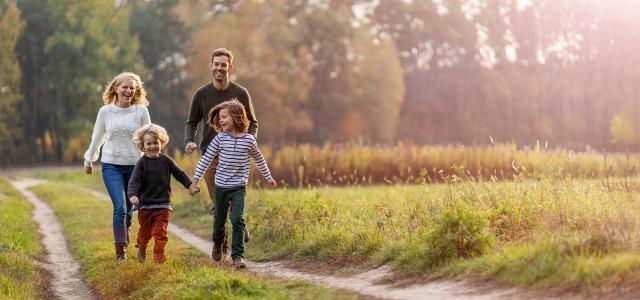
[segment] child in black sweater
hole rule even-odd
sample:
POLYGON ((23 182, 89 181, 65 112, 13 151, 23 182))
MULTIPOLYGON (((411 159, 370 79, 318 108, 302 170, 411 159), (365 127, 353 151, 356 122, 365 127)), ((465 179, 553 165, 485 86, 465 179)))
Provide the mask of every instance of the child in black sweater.
POLYGON ((168 241, 167 232, 171 210, 171 188, 170 183, 171 175, 193 194, 199 191, 197 187, 193 187, 189 177, 175 162, 172 158, 161 153, 162 149, 168 144, 169 138, 165 129, 155 124, 149 124, 138 129, 134 134, 133 141, 144 154, 137 162, 128 185, 128 196, 132 204, 139 208, 138 214, 139 228, 136 247, 138 248, 137 259, 142 263, 146 258, 146 249, 150 239, 154 238, 153 260, 157 263, 164 263, 166 259, 164 253, 165 246, 168 241))

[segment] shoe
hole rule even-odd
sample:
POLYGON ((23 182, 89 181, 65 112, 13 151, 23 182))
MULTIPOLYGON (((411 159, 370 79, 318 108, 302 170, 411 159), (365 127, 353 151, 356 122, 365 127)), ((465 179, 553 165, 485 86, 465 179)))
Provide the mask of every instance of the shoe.
POLYGON ((233 267, 237 269, 241 269, 246 268, 246 263, 245 263, 243 258, 242 257, 238 257, 233 259, 233 267))
POLYGON ((165 255, 163 254, 158 254, 154 253, 153 255, 153 259, 154 263, 162 264, 165 263, 166 259, 165 255))
POLYGON ((228 238, 226 235, 223 241, 221 248, 222 254, 222 259, 223 259, 228 256, 229 250, 229 243, 228 238))
POLYGON ((122 243, 116 243, 115 246, 116 261, 119 263, 125 262, 127 258, 126 253, 126 244, 122 243))
POLYGON ((137 253, 136 257, 138 261, 142 263, 143 262, 146 260, 146 248, 138 247, 137 253))
POLYGON ((222 251, 222 247, 218 245, 217 246, 215 242, 214 243, 212 250, 212 259, 215 261, 221 261, 223 256, 222 251))
POLYGON ((245 226, 243 233, 243 235, 244 243, 248 243, 250 240, 250 235, 248 230, 245 226))

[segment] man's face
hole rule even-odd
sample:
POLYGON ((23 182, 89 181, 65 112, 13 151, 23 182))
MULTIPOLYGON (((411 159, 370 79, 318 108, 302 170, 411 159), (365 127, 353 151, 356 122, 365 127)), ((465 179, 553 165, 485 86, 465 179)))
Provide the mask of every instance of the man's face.
POLYGON ((228 74, 232 71, 232 66, 229 62, 229 58, 224 55, 214 56, 213 62, 210 63, 210 69, 212 73, 214 80, 220 82, 224 82, 228 80, 228 74))

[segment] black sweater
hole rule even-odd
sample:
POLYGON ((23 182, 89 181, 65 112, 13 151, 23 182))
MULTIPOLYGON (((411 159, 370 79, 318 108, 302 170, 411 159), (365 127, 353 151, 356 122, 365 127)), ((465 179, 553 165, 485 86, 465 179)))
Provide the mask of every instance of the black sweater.
POLYGON ((150 158, 144 155, 137 161, 130 180, 128 184, 128 197, 138 196, 141 208, 148 206, 152 206, 156 207, 165 205, 170 206, 171 202, 171 187, 170 185, 171 175, 182 184, 185 188, 189 188, 191 181, 189 177, 175 162, 172 158, 160 153, 159 157, 155 158, 150 158))

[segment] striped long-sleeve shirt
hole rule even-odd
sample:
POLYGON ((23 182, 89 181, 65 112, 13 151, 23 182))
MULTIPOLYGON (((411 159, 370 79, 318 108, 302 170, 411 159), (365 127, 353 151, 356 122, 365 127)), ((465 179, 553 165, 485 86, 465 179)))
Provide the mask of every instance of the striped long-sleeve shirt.
POLYGON ((200 180, 206 170, 209 166, 216 155, 219 155, 219 162, 216 170, 215 185, 226 188, 246 186, 249 178, 250 163, 249 158, 252 158, 265 179, 268 180, 272 179, 269 169, 263 156, 259 150, 256 140, 253 135, 249 134, 238 137, 233 136, 226 132, 221 132, 213 138, 206 151, 199 161, 194 176, 194 180, 200 180))

